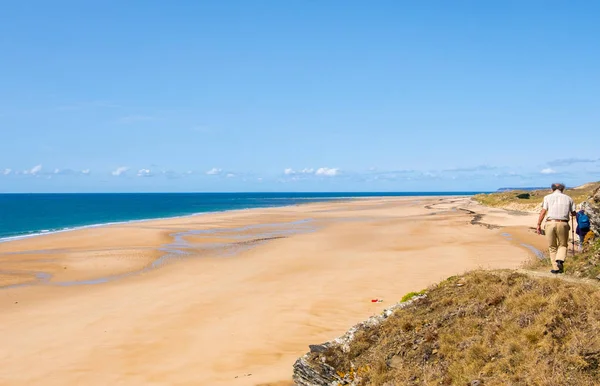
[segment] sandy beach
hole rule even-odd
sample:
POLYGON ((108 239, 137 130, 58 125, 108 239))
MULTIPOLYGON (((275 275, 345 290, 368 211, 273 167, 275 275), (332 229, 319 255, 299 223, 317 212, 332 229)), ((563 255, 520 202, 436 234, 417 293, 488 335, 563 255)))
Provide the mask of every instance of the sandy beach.
POLYGON ((534 257, 531 247, 543 249, 545 239, 530 232, 538 216, 481 207, 465 197, 405 197, 319 203, 279 208, 255 209, 92 228, 0 243, 0 332, 3 342, 0 348, 0 384, 5 385, 107 385, 291 385, 292 363, 313 344, 333 339, 358 322, 396 302, 407 292, 421 290, 447 277, 477 268, 517 268, 534 257), (383 299, 382 303, 371 303, 373 298, 383 299))

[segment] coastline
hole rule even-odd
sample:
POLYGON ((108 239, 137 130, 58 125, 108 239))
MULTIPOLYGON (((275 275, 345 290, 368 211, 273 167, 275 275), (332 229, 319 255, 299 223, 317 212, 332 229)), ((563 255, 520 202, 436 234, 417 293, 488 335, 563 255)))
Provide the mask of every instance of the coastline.
MULTIPOLYGON (((40 230, 32 230, 25 233, 7 236, 0 236, 0 243, 3 243, 22 239, 78 230, 82 229, 149 221, 174 219, 209 214, 243 210, 283 207, 308 204, 301 201, 311 201, 310 203, 346 201, 365 199, 390 198, 413 197, 438 197, 449 197, 454 196, 453 192, 416 192, 364 193, 374 195, 359 195, 362 193, 344 192, 337 196, 325 197, 314 196, 302 197, 270 197, 269 199, 274 201, 281 200, 295 200, 300 202, 296 203, 282 205, 250 206, 243 208, 213 210, 153 217, 148 217, 93 223, 89 224, 65 226, 66 227, 40 230)), ((476 192, 458 192, 456 196, 471 196, 478 193, 476 192)), ((25 193, 1 193, 0 195, 22 195, 25 193)), ((60 195, 80 195, 77 193, 60 193, 60 195)), ((123 193, 126 195, 134 195, 139 193, 123 193)), ((237 193, 218 193, 221 194, 234 195, 237 193)), ((175 193, 184 195, 197 193, 175 193)), ((49 193, 44 195, 53 195, 59 193, 49 193)), ((101 194, 89 193, 89 195, 103 195, 101 194)), ((163 193, 147 193, 158 195, 163 193)), ((316 194, 308 192, 307 195, 316 194)))
POLYGON ((0 318, 7 340, 0 353, 6 364, 0 371, 0 378, 11 384, 43 383, 53 385, 74 383, 167 384, 177 383, 258 385, 291 380, 291 364, 306 351, 307 344, 337 336, 356 322, 378 312, 408 292, 419 290, 446 277, 476 268, 518 268, 532 253, 517 245, 517 229, 528 237, 526 226, 531 219, 477 206, 467 197, 388 197, 224 212, 85 229, 0 244, 0 262, 25 270, 51 270, 55 282, 133 271, 147 267, 162 256, 161 247, 171 244, 184 253, 162 266, 107 283, 81 286, 38 285, 0 290, 0 306, 5 309, 0 318), (502 236, 502 230, 471 224, 472 216, 458 208, 463 206, 482 214, 483 222, 515 227, 514 241, 502 236), (33 357, 45 358, 32 369, 25 359, 33 357), (172 235, 177 234, 188 244, 180 246, 172 235), (371 303, 371 298, 382 298, 384 303, 371 303))

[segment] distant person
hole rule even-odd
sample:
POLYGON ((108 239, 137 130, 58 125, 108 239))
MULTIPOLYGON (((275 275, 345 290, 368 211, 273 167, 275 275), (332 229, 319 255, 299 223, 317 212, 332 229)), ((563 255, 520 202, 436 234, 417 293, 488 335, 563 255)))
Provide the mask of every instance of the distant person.
POLYGON ((537 227, 537 233, 542 234, 541 225, 546 215, 545 234, 547 239, 552 267, 551 273, 556 274, 564 272, 563 264, 567 256, 569 235, 570 228, 569 223, 569 215, 576 216, 575 205, 571 197, 564 194, 565 185, 560 183, 555 183, 551 185, 552 193, 544 197, 543 201, 542 210, 539 217, 537 227))
POLYGON ((590 232, 590 221, 589 217, 585 212, 582 204, 579 207, 580 210, 576 213, 577 225, 576 232, 580 240, 580 244, 579 249, 582 250, 582 249, 586 235, 590 232))

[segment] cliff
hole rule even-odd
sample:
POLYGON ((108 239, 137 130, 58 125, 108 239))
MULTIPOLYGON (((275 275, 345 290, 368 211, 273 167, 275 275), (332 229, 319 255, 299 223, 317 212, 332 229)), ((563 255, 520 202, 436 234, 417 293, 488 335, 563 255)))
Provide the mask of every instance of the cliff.
POLYGON ((597 306, 600 301, 600 292, 594 283, 566 276, 564 280, 540 277, 525 273, 505 271, 475 271, 460 277, 453 277, 427 290, 426 294, 387 310, 382 314, 356 326, 342 337, 328 343, 311 346, 311 351, 298 360, 294 366, 294 380, 297 385, 307 386, 320 385, 507 385, 555 384, 560 385, 595 385, 600 376, 600 310, 597 306))
POLYGON ((583 207, 586 212, 590 218, 592 229, 596 234, 596 235, 600 236, 600 187, 597 187, 591 195, 588 200, 583 203, 583 207))

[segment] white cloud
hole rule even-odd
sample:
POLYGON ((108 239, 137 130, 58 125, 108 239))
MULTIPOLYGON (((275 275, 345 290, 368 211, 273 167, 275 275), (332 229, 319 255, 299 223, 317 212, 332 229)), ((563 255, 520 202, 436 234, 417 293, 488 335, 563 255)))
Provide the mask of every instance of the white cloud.
POLYGON ((260 177, 256 179, 258 180, 256 181, 262 182, 263 180, 264 179, 260 177))
POLYGON ((140 169, 137 174, 138 177, 152 177, 153 175, 150 169, 140 169))
POLYGON ((556 172, 556 171, 550 168, 545 168, 540 171, 541 174, 555 174, 556 172))
POLYGON ((305 174, 311 174, 315 171, 314 170, 313 168, 305 168, 301 170, 297 171, 291 168, 287 168, 283 170, 285 175, 305 174))
POLYGON ((228 178, 232 178, 235 177, 235 174, 231 173, 229 173, 225 176, 228 178))
POLYGON ((8 168, 7 169, 3 169, 5 170, 1 173, 4 175, 8 175, 12 173, 12 170, 8 168))
POLYGON ((127 172, 130 169, 127 167, 121 166, 123 167, 119 167, 115 170, 112 173, 113 176, 120 176, 127 172))
POLYGON ((37 165, 32 168, 32 169, 24 171, 23 174, 28 174, 35 175, 39 174, 39 173, 42 169, 42 165, 37 165))
POLYGON ((331 168, 324 167, 317 169, 315 173, 316 175, 327 176, 335 176, 339 173, 339 169, 335 168, 331 168))
POLYGON ((66 168, 68 169, 63 169, 55 168, 52 173, 44 173, 47 174, 60 175, 69 176, 82 174, 88 174, 89 173, 89 169, 87 169, 87 173, 86 172, 85 170, 81 171, 76 171, 72 169, 66 168))
POLYGON ((217 175, 221 173, 222 171, 222 169, 216 168, 212 168, 205 173, 208 175, 217 175))
POLYGON ((90 174, 90 169, 85 169, 81 171, 81 174, 88 175, 90 174))

